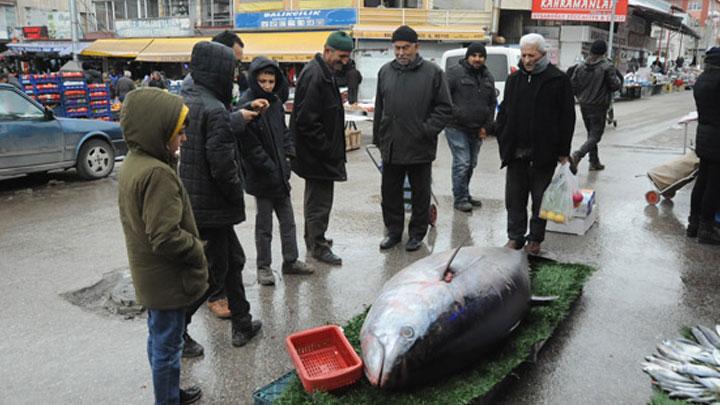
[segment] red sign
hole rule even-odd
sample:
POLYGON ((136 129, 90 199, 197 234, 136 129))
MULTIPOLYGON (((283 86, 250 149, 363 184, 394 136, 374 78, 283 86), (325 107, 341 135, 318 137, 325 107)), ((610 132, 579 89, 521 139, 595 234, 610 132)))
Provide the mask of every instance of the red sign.
POLYGON ((46 26, 25 26, 27 27, 22 27, 23 35, 25 39, 32 40, 48 40, 48 31, 46 26))
MULTIPOLYGON (((533 0, 532 13, 531 18, 538 20, 562 20, 579 21, 610 22, 612 0, 533 0)), ((624 22, 626 18, 628 9, 628 0, 616 0, 615 22, 624 22)))

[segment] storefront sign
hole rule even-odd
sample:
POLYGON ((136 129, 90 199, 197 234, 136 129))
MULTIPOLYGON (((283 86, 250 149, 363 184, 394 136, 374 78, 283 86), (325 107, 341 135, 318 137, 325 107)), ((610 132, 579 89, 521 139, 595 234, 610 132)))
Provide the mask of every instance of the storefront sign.
POLYGON ((117 20, 115 23, 115 30, 119 37, 165 37, 192 36, 193 32, 189 18, 157 18, 153 19, 131 20, 117 20))
POLYGON ((49 39, 47 27, 45 26, 27 26, 22 28, 23 36, 26 40, 45 40, 49 39))
POLYGON ((235 28, 240 29, 288 29, 349 26, 357 23, 357 11, 353 8, 342 8, 338 9, 308 10, 297 10, 275 11, 255 13, 237 13, 235 16, 235 28))
MULTIPOLYGON (((531 19, 540 20, 558 20, 581 21, 609 22, 611 18, 611 0, 533 0, 531 19)), ((627 16, 628 4, 628 0, 618 0, 616 5, 615 16, 615 22, 624 22, 627 16)))

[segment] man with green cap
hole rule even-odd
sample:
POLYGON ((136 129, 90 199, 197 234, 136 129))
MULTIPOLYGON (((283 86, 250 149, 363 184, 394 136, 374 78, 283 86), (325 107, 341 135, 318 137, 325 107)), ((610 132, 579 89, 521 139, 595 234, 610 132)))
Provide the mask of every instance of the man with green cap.
POLYGON ((322 53, 318 53, 304 68, 298 78, 290 124, 290 129, 295 142, 296 156, 292 162, 292 170, 305 180, 304 201, 304 236, 308 254, 319 261, 334 265, 342 265, 342 259, 331 251, 332 241, 325 237, 333 201, 334 181, 347 181, 344 128, 344 111, 334 72, 340 71, 349 62, 354 40, 342 31, 337 31, 328 36, 322 53))

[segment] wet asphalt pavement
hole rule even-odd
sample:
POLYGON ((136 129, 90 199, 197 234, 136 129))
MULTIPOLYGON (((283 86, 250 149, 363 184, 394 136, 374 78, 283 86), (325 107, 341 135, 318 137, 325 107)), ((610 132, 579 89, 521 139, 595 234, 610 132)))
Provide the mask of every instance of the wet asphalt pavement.
MULTIPOLYGON (((549 233, 543 247, 547 255, 562 261, 586 263, 597 267, 575 309, 544 348, 535 364, 524 368, 497 399, 501 404, 643 404, 652 396, 649 380, 639 365, 661 339, 678 336, 679 327, 700 323, 711 326, 720 321, 720 248, 700 245, 684 236, 691 186, 684 187, 672 200, 649 208, 643 194, 652 188, 645 174, 651 168, 681 155, 684 131, 673 122, 694 108, 691 91, 616 104, 619 128, 607 130, 599 151, 607 170, 588 173, 586 160, 580 167, 580 185, 596 189, 601 219, 584 237, 549 233)), ((108 272, 127 269, 124 240, 117 212, 117 169, 109 178, 92 182, 79 181, 73 172, 53 174, 49 183, 23 178, 0 182, 0 373, 0 403, 17 404, 59 403, 68 404, 151 404, 152 389, 145 349, 147 333, 145 320, 100 315, 67 302, 60 294, 96 284, 108 272)), ((465 242, 477 245, 501 245, 505 243, 504 170, 500 172, 496 141, 490 140, 483 146, 470 190, 483 201, 483 207, 469 214, 452 210, 449 151, 442 135, 433 172, 433 190, 439 201, 439 219, 420 251, 408 254, 401 246, 383 254, 377 249, 383 233, 379 202, 380 175, 362 150, 348 153, 348 182, 337 184, 328 237, 335 240, 335 252, 343 258, 343 267, 317 266, 316 274, 309 277, 287 276, 274 287, 261 287, 255 282, 254 199, 246 198, 248 221, 235 227, 249 260, 243 276, 253 315, 265 322, 261 334, 243 349, 230 346, 230 322, 215 319, 205 307, 200 310, 189 331, 205 348, 204 358, 183 361, 182 384, 199 383, 205 393, 201 404, 252 403, 252 392, 293 368, 284 348, 284 337, 292 332, 329 323, 342 324, 371 304, 384 282, 406 265, 433 252, 444 251, 465 242)), ((299 237, 302 233, 302 180, 293 177, 293 198, 299 237)), ((276 224, 273 245, 274 266, 279 268, 281 257, 276 224)), ((574 146, 585 140, 585 131, 579 117, 574 146)), ((370 125, 362 124, 364 145, 370 141, 370 125)))

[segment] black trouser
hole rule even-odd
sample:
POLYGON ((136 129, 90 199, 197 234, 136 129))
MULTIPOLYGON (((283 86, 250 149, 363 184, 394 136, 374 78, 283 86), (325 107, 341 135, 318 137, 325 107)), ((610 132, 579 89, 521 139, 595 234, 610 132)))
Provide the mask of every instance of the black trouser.
POLYGON ((273 221, 273 213, 274 211, 278 219, 280 230, 282 255, 284 262, 292 263, 298 259, 298 253, 296 235, 296 229, 293 210, 290 196, 277 198, 262 198, 256 197, 256 210, 255 241, 257 253, 257 258, 256 263, 258 268, 265 267, 270 267, 272 260, 271 249, 273 221))
POLYGON ((587 131, 587 141, 582 145, 578 151, 582 159, 588 152, 590 156, 589 158, 591 163, 596 164, 600 163, 597 146, 601 139, 605 129, 607 112, 608 108, 604 106, 581 106, 581 112, 584 124, 587 131))
POLYGON ((508 215, 507 228, 508 238, 522 245, 527 241, 544 242, 546 221, 538 217, 544 192, 552 180, 554 170, 554 166, 544 167, 536 167, 527 159, 517 159, 510 162, 507 167, 505 196, 506 208, 508 215), (525 234, 528 226, 527 206, 529 194, 532 199, 532 216, 530 220, 530 232, 526 238, 525 234))
POLYGON ((325 250, 330 250, 330 245, 325 236, 328 227, 330 214, 332 208, 334 193, 334 182, 329 180, 323 180, 305 179, 304 204, 304 237, 308 253, 312 255, 319 255, 325 250))
POLYGON ((209 278, 210 287, 205 295, 189 307, 186 313, 186 324, 190 323, 192 317, 199 307, 203 304, 210 294, 220 286, 224 285, 224 291, 228 299, 228 304, 233 319, 240 319, 249 315, 250 307, 246 297, 242 279, 242 271, 246 260, 244 252, 232 225, 228 225, 220 227, 199 228, 200 237, 205 243, 204 251, 208 262, 209 278))
POLYGON ((712 162, 701 158, 697 178, 691 194, 691 203, 690 216, 695 217, 704 222, 714 222, 714 218, 716 213, 720 207, 720 162, 712 162))
POLYGON ((384 164, 382 171, 382 182, 381 187, 383 220, 389 236, 401 237, 404 227, 404 201, 403 196, 404 180, 407 175, 411 189, 411 199, 412 211, 408 230, 409 238, 423 239, 427 232, 430 218, 429 214, 431 195, 431 163, 422 163, 420 164, 404 165, 384 164))

